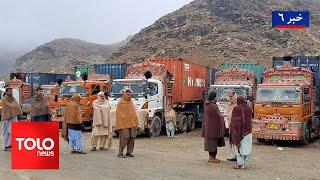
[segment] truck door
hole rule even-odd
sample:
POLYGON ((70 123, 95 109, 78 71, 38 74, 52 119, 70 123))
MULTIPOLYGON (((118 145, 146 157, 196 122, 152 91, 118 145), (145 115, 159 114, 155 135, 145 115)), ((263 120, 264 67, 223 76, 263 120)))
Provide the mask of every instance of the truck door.
POLYGON ((153 82, 149 82, 148 85, 149 91, 150 89, 150 94, 148 96, 148 103, 149 109, 153 109, 157 110, 158 109, 162 109, 163 97, 162 95, 160 96, 161 89, 159 87, 157 83, 153 82))
POLYGON ((310 89, 308 87, 304 87, 303 94, 303 116, 306 116, 311 115, 311 106, 312 106, 310 94, 309 95, 310 89))

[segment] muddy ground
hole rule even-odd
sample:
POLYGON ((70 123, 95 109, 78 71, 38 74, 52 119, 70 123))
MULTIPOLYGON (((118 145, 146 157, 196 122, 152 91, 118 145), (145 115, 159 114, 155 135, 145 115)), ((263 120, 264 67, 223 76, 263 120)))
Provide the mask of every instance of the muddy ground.
MULTIPOLYGON (((61 139, 60 144, 60 170, 35 170, 31 171, 21 170, 11 170, 11 160, 10 152, 0 151, 0 180, 5 178, 12 179, 98 179, 172 179, 176 180, 181 179, 254 179, 273 179, 277 180, 288 179, 320 179, 320 142, 318 141, 305 146, 281 144, 276 145, 270 144, 263 144, 255 142, 250 167, 245 170, 236 170, 232 169, 233 163, 225 161, 230 154, 228 146, 219 149, 217 157, 223 161, 219 164, 211 164, 207 163, 208 154, 203 151, 203 140, 200 136, 200 130, 185 134, 178 134, 178 138, 170 139, 164 136, 152 138, 140 137, 136 139, 135 158, 120 159, 116 157, 118 142, 117 138, 114 139, 112 149, 106 152, 90 152, 90 133, 83 133, 83 137, 85 141, 85 151, 89 153, 85 155, 71 155, 66 142, 61 139)), ((0 142, 4 142, 1 135, 0 142)))

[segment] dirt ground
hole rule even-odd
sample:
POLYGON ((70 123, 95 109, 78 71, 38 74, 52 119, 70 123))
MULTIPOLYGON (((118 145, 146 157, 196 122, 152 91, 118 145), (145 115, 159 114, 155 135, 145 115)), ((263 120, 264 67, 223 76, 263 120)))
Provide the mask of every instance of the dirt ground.
MULTIPOLYGON (((117 151, 118 139, 114 138, 112 149, 106 152, 90 152, 90 133, 83 133, 83 137, 85 141, 85 151, 89 153, 85 155, 77 155, 69 153, 69 149, 66 142, 61 139, 60 144, 60 170, 35 170, 31 171, 23 170, 11 170, 11 160, 10 152, 0 151, 0 179, 31 179, 35 180, 40 179, 110 179, 171 179, 175 180, 182 179, 255 179, 273 179, 277 180, 290 179, 320 179, 320 142, 318 141, 306 146, 294 145, 290 146, 266 144, 254 143, 251 164, 249 168, 245 170, 236 170, 232 169, 233 163, 225 160, 231 155, 228 146, 218 149, 218 157, 223 161, 219 164, 211 164, 207 163, 208 154, 203 151, 203 140, 200 135, 200 130, 185 134, 178 134, 177 138, 173 139, 169 139, 164 136, 154 138, 140 137, 136 139, 135 158, 120 159, 116 157, 117 151), (281 146, 284 150, 276 150, 281 146)), ((1 135, 1 149, 3 140, 1 135)))

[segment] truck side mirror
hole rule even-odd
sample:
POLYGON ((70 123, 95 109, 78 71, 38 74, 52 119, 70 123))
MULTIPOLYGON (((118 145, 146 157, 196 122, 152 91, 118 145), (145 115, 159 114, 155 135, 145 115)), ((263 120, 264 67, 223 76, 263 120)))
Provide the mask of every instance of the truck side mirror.
POLYGON ((251 102, 253 102, 255 99, 254 98, 250 96, 249 98, 248 96, 248 100, 251 102))

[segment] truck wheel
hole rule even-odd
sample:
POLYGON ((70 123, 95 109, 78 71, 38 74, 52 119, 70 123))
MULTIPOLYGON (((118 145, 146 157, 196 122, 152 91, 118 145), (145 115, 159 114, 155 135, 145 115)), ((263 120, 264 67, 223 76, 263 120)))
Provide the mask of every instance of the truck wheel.
POLYGON ((154 116, 153 120, 152 120, 149 132, 149 136, 155 137, 160 135, 161 131, 161 121, 160 117, 156 115, 157 116, 154 116))
POLYGON ((181 132, 187 132, 188 124, 189 124, 188 121, 189 123, 187 116, 183 115, 181 118, 181 120, 180 124, 182 125, 180 129, 181 132))
POLYGON ((304 145, 308 144, 310 141, 310 130, 308 126, 307 125, 304 129, 304 136, 302 140, 301 139, 301 144, 304 145))
POLYGON ((260 143, 264 143, 265 141, 265 139, 261 138, 257 138, 257 141, 260 143))
POLYGON ((189 115, 188 118, 188 126, 187 130, 189 131, 193 131, 195 129, 195 125, 196 125, 195 119, 193 115, 189 115))

